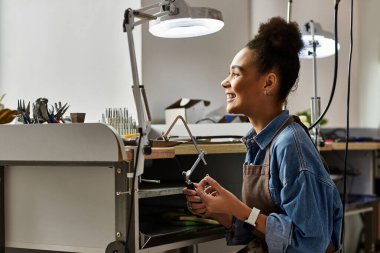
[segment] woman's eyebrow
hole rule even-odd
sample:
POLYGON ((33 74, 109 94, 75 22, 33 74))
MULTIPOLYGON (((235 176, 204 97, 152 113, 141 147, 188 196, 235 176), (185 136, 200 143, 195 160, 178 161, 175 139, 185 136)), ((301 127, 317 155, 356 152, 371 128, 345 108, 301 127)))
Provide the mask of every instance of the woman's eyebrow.
POLYGON ((232 68, 230 69, 234 70, 237 69, 242 72, 244 72, 244 69, 239 65, 234 65, 230 67, 232 68))

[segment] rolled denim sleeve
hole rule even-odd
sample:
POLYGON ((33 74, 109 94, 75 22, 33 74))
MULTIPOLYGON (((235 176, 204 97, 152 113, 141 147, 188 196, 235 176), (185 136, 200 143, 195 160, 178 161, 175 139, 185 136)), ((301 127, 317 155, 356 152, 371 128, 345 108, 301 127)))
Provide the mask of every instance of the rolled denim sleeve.
POLYGON ((332 187, 319 183, 315 180, 315 176, 304 170, 295 181, 283 188, 282 194, 283 204, 283 208, 286 214, 269 214, 266 227, 266 240, 270 252, 324 252, 330 242, 333 228, 333 202, 332 187))
POLYGON ((279 180, 281 181, 282 187, 279 193, 280 199, 280 205, 284 212, 283 214, 270 214, 267 219, 266 228, 266 241, 268 245, 269 252, 324 252, 331 241, 334 227, 334 214, 335 210, 334 201, 338 193, 335 186, 330 179, 328 174, 325 170, 317 152, 309 148, 304 149, 300 143, 286 141, 289 145, 280 147, 273 152, 277 152, 272 164, 279 172, 279 180))
POLYGON ((292 223, 286 215, 278 214, 271 214, 267 217, 266 228, 266 241, 268 248, 270 252, 285 252, 285 251, 291 243, 292 231, 292 223))
POLYGON ((244 222, 238 219, 234 218, 233 220, 233 224, 231 229, 226 229, 225 234, 227 245, 245 245, 249 243, 254 237, 252 231, 253 231, 253 227, 245 226, 244 222))

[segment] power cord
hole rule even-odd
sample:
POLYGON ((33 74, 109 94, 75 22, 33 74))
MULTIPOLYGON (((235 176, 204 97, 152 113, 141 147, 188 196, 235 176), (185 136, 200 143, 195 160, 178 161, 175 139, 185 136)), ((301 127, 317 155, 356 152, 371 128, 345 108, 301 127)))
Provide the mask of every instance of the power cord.
POLYGON ((318 125, 320 121, 321 121, 329 109, 333 100, 333 99, 335 92, 337 80, 338 64, 338 9, 340 0, 336 0, 335 4, 334 13, 334 23, 335 43, 335 51, 334 58, 335 56, 334 71, 333 84, 329 99, 325 109, 319 117, 308 129, 311 130, 318 125))
MULTIPOLYGON (((345 147, 344 164, 343 195, 343 213, 344 215, 346 209, 346 205, 347 179, 347 167, 348 149, 349 135, 350 133, 349 128, 349 124, 350 114, 349 116, 350 108, 350 104, 351 82, 351 70, 352 62, 353 40, 353 0, 351 0, 350 13, 350 44, 349 55, 348 72, 347 91, 346 112, 346 134, 345 147)), ((343 214, 342 228, 341 239, 343 244, 344 228, 344 216, 343 214)))

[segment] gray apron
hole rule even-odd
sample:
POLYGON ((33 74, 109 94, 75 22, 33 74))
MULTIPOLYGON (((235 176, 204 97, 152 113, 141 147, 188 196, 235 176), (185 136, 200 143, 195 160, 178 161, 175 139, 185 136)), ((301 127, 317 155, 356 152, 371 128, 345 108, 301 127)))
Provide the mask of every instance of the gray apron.
MULTIPOLYGON (((291 116, 280 128, 270 143, 267 147, 263 165, 259 165, 243 164, 243 174, 242 197, 243 202, 250 207, 255 207, 259 209, 261 213, 268 216, 271 213, 284 213, 273 201, 270 195, 269 187, 270 171, 270 151, 271 145, 284 128, 293 122, 293 118, 291 116)), ((237 253, 268 253, 268 248, 265 239, 265 235, 255 230, 253 230, 255 237, 247 246, 237 253)), ((334 252, 334 248, 331 243, 325 253, 334 252)))

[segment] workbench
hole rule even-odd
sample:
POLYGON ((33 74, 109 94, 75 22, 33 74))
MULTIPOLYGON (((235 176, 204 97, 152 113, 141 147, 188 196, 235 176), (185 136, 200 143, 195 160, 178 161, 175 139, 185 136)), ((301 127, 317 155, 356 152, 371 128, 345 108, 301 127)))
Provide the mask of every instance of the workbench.
MULTIPOLYGON (((132 252, 160 252, 189 246, 223 237, 223 229, 219 226, 211 226, 174 229, 168 225, 163 233, 150 224, 155 205, 172 204, 179 208, 185 207, 184 197, 182 193, 183 183, 181 172, 189 167, 196 157, 196 150, 192 144, 183 144, 171 147, 153 148, 151 155, 145 157, 145 170, 141 178, 149 180, 160 180, 160 184, 135 181, 136 191, 131 190, 131 178, 127 173, 132 173, 136 146, 125 146, 119 135, 101 123, 88 124, 10 125, 0 126, 0 138, 4 144, 0 146, 0 217, 0 250, 9 247, 78 252, 103 252, 107 249, 125 244, 129 233, 127 247, 132 252), (127 233, 128 217, 132 214, 131 225, 131 232, 127 233), (132 193, 135 199, 132 203, 132 193)), ((199 147, 206 153, 207 166, 201 165, 194 174, 195 181, 208 173, 235 194, 240 195, 241 187, 241 167, 246 151, 242 143, 200 143, 199 147)), ((361 173, 351 189, 352 194, 374 195, 374 182, 377 166, 375 158, 380 147, 380 143, 370 142, 368 143, 349 143, 350 163, 360 164, 361 173)), ((320 149, 322 154, 333 165, 341 164, 341 158, 336 159, 336 152, 344 151, 344 143, 331 143, 320 149)), ((357 205, 352 209, 348 208, 346 215, 361 213, 365 214, 367 224, 372 224, 375 219, 373 210, 377 207, 376 201, 366 205, 357 205)), ((366 225, 368 241, 366 246, 370 253, 374 246, 375 226, 366 225)), ((246 125, 238 131, 246 133, 246 125)), ((203 126, 195 126, 196 131, 203 126)))

